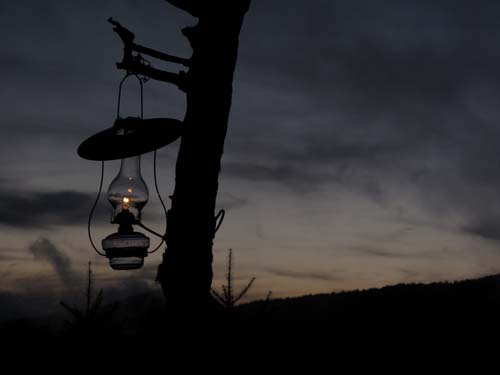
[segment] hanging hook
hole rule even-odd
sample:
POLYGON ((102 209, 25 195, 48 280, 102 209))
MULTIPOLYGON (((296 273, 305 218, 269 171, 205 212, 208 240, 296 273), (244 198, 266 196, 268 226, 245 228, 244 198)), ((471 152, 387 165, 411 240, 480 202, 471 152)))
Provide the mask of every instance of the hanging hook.
POLYGON ((214 235, 219 230, 223 222, 225 215, 225 210, 223 209, 221 209, 217 214, 214 219, 215 219, 216 224, 214 232, 214 235))
POLYGON ((140 118, 143 119, 143 106, 144 108, 143 101, 143 80, 136 74, 127 72, 125 76, 121 81, 119 85, 118 99, 117 110, 117 117, 115 118, 120 119, 121 96, 123 83, 131 76, 132 76, 136 77, 140 85, 140 97, 141 101, 140 118))

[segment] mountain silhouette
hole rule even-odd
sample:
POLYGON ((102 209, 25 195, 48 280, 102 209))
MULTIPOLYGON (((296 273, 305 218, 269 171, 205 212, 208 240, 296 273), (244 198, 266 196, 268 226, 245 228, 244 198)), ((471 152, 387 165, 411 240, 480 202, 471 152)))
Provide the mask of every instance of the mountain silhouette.
MULTIPOLYGON (((338 335, 375 329, 386 332, 437 332, 446 329, 457 330, 474 329, 479 326, 496 327, 500 316, 500 274, 476 279, 452 282, 438 282, 426 284, 401 284, 374 289, 362 290, 251 302, 221 312, 219 318, 210 322, 213 331, 229 329, 242 335, 251 331, 246 329, 257 323, 264 329, 271 333, 274 328, 277 337, 286 331, 290 334, 328 332, 338 335)), ((175 324, 165 319, 164 313, 165 305, 162 294, 159 290, 157 293, 145 293, 129 297, 115 305, 112 320, 104 322, 111 329, 100 332, 117 338, 130 337, 155 337, 162 329, 171 333, 175 324)), ((17 319, 6 321, 0 324, 0 334, 6 338, 26 339, 37 338, 59 338, 68 335, 62 324, 64 317, 51 315, 45 318, 17 319)))

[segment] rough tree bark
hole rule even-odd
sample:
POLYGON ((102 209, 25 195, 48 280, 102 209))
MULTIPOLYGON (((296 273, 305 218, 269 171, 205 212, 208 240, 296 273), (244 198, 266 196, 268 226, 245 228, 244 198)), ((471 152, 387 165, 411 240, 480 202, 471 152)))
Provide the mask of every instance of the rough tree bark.
POLYGON ((166 0, 171 4, 188 12, 199 19, 198 25, 183 30, 193 49, 189 71, 186 78, 187 109, 184 121, 181 142, 177 160, 175 188, 168 217, 167 247, 157 274, 167 302, 167 310, 184 314, 191 312, 211 309, 214 303, 210 292, 212 280, 212 249, 215 226, 215 208, 221 159, 225 140, 231 103, 233 77, 237 59, 239 34, 251 0, 166 0))

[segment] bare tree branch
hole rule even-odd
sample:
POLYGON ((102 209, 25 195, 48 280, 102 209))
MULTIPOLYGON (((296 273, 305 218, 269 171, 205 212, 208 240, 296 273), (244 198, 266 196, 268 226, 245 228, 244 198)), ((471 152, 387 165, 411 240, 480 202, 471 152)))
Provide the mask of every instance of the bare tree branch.
POLYGON ((248 291, 252 285, 253 283, 256 279, 254 276, 247 285, 234 300, 234 304, 236 304, 248 291))
POLYGON ((226 302, 223 296, 218 293, 215 289, 212 289, 211 291, 212 295, 216 297, 216 298, 221 304, 225 306, 226 304, 226 302))
POLYGON ((233 300, 232 279, 232 249, 229 249, 228 262, 227 283, 227 299, 230 306, 234 305, 233 304, 233 300))

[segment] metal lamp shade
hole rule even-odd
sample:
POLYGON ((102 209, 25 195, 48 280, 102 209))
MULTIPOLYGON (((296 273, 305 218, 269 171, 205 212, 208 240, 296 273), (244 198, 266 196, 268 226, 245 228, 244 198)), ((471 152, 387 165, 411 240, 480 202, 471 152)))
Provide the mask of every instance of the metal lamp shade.
POLYGON ((78 155, 83 158, 88 160, 99 161, 118 160, 140 155, 146 153, 159 149, 175 141, 181 136, 182 122, 175 119, 154 119, 144 120, 130 117, 126 119, 118 119, 113 127, 100 132, 90 137, 81 144, 78 149, 78 155))

